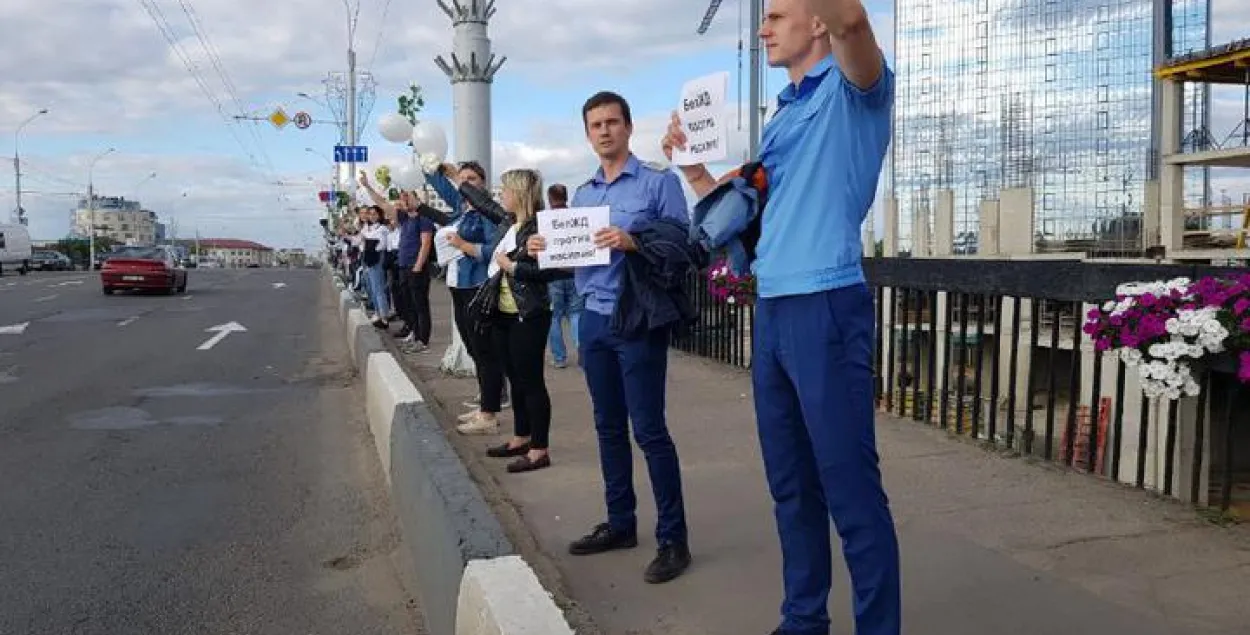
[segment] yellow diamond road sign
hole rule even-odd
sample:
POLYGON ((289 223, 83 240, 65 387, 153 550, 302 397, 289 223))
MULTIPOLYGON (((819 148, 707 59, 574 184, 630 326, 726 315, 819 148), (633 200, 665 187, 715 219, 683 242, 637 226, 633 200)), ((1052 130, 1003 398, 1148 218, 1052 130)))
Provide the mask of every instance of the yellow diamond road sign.
POLYGON ((267 118, 276 128, 281 129, 287 125, 291 120, 282 108, 278 108, 267 118))

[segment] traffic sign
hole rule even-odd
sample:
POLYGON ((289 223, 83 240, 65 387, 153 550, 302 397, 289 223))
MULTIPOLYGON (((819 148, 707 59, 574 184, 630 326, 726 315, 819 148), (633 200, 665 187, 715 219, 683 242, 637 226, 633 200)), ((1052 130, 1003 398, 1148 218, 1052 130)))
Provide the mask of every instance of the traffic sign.
POLYGON ((307 129, 312 125, 313 121, 309 113, 301 111, 294 116, 293 121, 297 128, 302 129, 307 129))
POLYGON ((334 148, 334 159, 335 163, 368 163, 368 150, 367 146, 348 146, 336 145, 334 148))
POLYGON ((272 125, 279 129, 281 129, 291 121, 283 109, 279 107, 268 117, 268 119, 272 125))
POLYGON ((318 193, 319 200, 324 203, 331 202, 335 196, 335 192, 331 190, 323 190, 318 193))

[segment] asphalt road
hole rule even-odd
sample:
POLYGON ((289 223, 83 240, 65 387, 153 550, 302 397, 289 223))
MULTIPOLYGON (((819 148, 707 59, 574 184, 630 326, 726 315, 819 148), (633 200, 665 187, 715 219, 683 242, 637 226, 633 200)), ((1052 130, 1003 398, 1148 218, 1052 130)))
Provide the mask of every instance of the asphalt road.
POLYGON ((55 273, 0 277, 0 634, 407 634, 420 632, 420 619, 399 576, 399 538, 335 316, 336 297, 316 270, 191 270, 188 294, 171 296, 101 295, 97 273, 55 273), (199 347, 217 334, 206 329, 235 322, 247 330, 228 333, 206 351, 199 347))

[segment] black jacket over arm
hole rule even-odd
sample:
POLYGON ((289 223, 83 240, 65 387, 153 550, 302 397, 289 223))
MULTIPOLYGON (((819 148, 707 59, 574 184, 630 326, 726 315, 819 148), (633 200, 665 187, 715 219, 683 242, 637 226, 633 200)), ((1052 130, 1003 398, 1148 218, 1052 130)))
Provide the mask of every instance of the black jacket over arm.
POLYGON ((687 278, 690 272, 697 271, 701 260, 698 248, 689 241, 689 231, 687 226, 669 219, 658 219, 648 223, 639 231, 632 235, 638 247, 637 251, 626 253, 619 297, 611 321, 611 330, 623 338, 638 338, 655 329, 666 328, 680 334, 698 319, 687 292, 687 278))

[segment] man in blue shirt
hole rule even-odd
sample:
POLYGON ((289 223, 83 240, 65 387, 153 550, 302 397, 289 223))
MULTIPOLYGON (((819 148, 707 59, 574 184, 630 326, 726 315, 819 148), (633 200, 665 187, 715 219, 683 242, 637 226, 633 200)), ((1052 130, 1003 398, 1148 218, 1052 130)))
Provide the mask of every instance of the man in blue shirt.
MULTIPOLYGON (((656 558, 648 565, 643 579, 651 583, 663 583, 678 577, 690 564, 679 459, 666 425, 665 406, 669 329, 658 328, 634 337, 619 336, 611 328, 611 320, 620 295, 625 253, 638 249, 632 234, 657 219, 671 219, 688 226, 688 205, 678 176, 670 170, 642 162, 632 154, 629 144, 633 129, 629 105, 620 95, 602 91, 586 101, 582 112, 586 135, 601 163, 599 170, 576 190, 571 208, 609 206, 611 226, 595 235, 596 247, 612 249, 609 265, 579 268, 575 272, 576 290, 586 301, 579 325, 580 358, 593 404, 609 520, 569 546, 573 555, 588 555, 637 546, 636 499, 633 484, 629 424, 632 419, 634 436, 645 457, 658 513, 656 558)), ((546 248, 543 236, 533 236, 527 245, 534 255, 546 248)))
MULTIPOLYGON (((758 289, 752 374, 759 437, 781 542, 785 591, 781 624, 773 635, 828 635, 828 599, 831 583, 830 515, 839 533, 852 582, 857 635, 900 635, 901 599, 897 537, 880 473, 875 439, 873 382, 874 300, 862 273, 860 228, 871 206, 890 135, 894 80, 875 39, 861 0, 771 0, 760 32, 771 66, 787 68, 791 82, 778 97, 778 111, 764 129, 760 157, 770 185, 753 269, 758 289)), ((701 197, 718 184, 703 166, 683 167, 686 178, 701 197)), ((664 143, 667 152, 686 143, 675 115, 664 143)))

